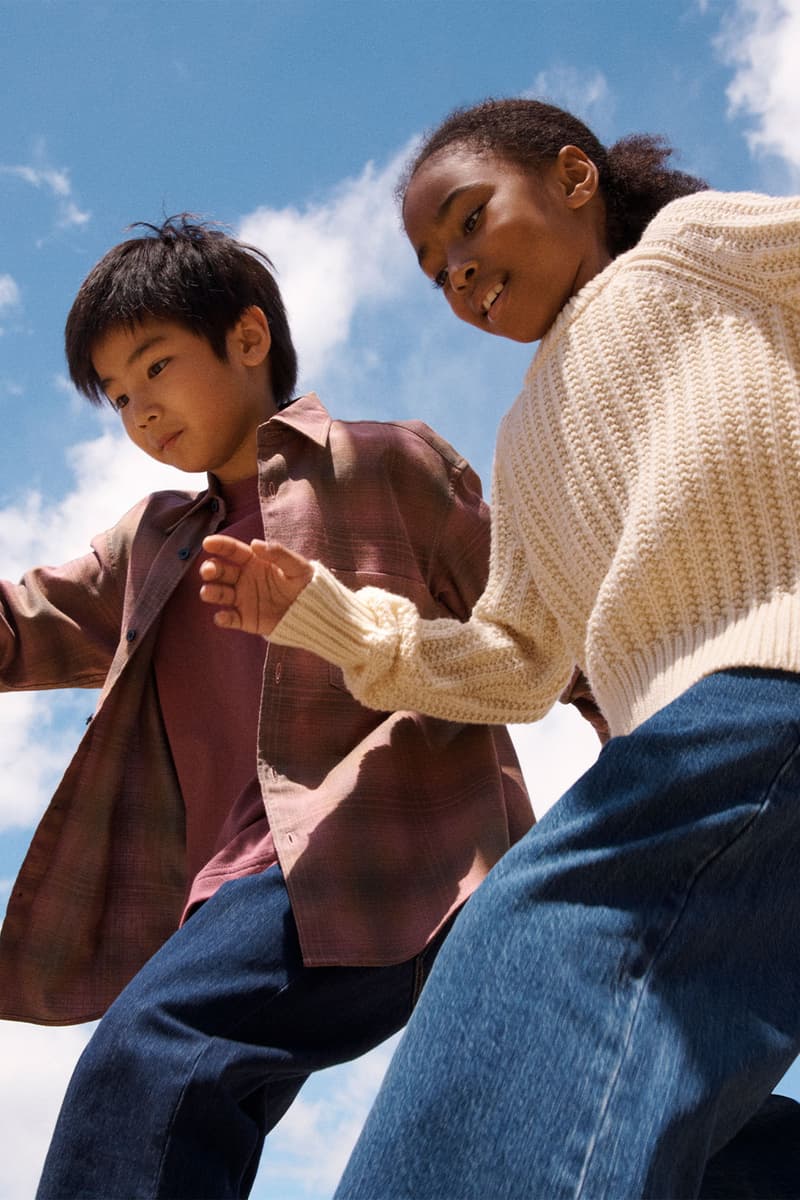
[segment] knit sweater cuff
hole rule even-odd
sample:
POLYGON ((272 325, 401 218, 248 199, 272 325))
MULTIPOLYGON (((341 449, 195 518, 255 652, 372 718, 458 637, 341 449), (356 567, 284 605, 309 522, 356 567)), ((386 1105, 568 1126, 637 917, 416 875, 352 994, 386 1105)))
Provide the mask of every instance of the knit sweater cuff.
POLYGON ((314 572, 311 581, 305 586, 271 634, 269 640, 279 644, 308 650, 344 669, 361 666, 369 656, 370 643, 380 637, 371 609, 353 592, 344 586, 320 562, 313 562, 314 572))

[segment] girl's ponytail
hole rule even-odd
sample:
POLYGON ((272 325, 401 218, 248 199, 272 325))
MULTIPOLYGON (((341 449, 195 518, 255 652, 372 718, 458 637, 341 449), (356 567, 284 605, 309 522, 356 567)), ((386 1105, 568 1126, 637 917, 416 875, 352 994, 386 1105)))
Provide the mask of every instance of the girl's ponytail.
POLYGON ((672 200, 704 189, 708 186, 703 180, 668 166, 672 149, 664 137, 637 134, 623 137, 606 151, 605 169, 600 171, 600 182, 607 209, 606 226, 609 251, 613 257, 633 247, 638 241, 647 225, 661 208, 672 200))

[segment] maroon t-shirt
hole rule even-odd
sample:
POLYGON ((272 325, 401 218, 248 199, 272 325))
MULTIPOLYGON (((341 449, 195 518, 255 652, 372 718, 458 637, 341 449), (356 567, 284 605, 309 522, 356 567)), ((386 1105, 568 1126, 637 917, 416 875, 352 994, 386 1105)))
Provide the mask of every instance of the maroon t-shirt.
MULTIPOLYGON (((263 639, 216 628, 213 619, 214 610, 199 599, 199 573, 194 565, 184 576, 164 610, 155 653, 155 669, 160 702, 185 805, 188 891, 184 916, 194 904, 211 896, 224 881, 268 867, 277 860, 257 778, 256 753, 265 646, 263 639)), ((221 489, 226 508, 225 531, 244 541, 263 536, 256 476, 221 489)))

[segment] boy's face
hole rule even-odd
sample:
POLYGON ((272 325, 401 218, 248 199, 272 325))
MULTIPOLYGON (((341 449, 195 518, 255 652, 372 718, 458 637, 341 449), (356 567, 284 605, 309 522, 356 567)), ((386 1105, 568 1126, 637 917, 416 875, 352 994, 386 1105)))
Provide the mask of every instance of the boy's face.
POLYGON ((135 444, 154 459, 188 472, 212 471, 224 485, 249 477, 257 472, 257 427, 276 412, 269 382, 268 357, 270 345, 269 327, 260 308, 248 308, 226 338, 227 361, 220 361, 207 341, 176 322, 157 318, 144 319, 130 330, 122 326, 105 334, 94 346, 92 364, 113 407, 119 412, 126 432, 135 444))

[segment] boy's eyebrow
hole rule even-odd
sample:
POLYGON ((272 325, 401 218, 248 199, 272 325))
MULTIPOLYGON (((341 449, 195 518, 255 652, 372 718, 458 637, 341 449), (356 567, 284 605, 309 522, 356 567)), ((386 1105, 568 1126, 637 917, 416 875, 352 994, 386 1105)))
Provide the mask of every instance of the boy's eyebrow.
MULTIPOLYGON (((439 205, 434 216, 434 225, 438 227, 445 219, 452 205, 458 198, 462 194, 472 189, 476 185, 473 183, 467 183, 453 188, 444 198, 439 205)), ((424 242, 419 248, 417 252, 417 260, 420 267, 423 265, 423 260, 427 253, 427 246, 424 242)))
MULTIPOLYGON (((145 339, 136 345, 126 361, 125 366, 129 367, 156 344, 167 339, 164 334, 158 333, 143 338, 145 339)), ((105 390, 108 384, 113 381, 113 377, 107 377, 99 380, 101 387, 105 390)))

